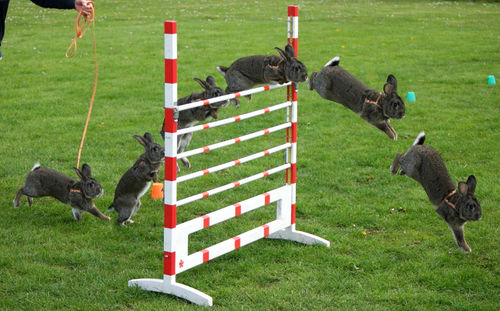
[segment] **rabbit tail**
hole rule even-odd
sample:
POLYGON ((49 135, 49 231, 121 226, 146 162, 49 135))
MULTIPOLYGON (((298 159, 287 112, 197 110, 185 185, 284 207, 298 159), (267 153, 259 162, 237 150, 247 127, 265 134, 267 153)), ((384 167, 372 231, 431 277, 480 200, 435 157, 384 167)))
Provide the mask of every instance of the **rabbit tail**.
POLYGON ((36 169, 40 168, 40 163, 35 163, 31 170, 32 171, 36 170, 36 169))
POLYGON ((228 69, 227 67, 221 66, 217 66, 216 69, 224 76, 225 76, 228 69))
POLYGON ((324 65, 324 67, 333 66, 338 66, 340 61, 340 60, 339 56, 336 56, 333 58, 324 65))
POLYGON ((412 144, 415 145, 423 145, 425 140, 425 133, 422 131, 417 137, 414 143, 412 144))

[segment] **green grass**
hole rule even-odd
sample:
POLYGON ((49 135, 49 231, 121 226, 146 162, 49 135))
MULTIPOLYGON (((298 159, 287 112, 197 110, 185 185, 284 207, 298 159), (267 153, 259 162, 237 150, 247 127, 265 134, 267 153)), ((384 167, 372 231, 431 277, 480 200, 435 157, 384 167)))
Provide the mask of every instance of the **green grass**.
MULTIPOLYGON (((226 86, 215 65, 229 65, 237 58, 253 54, 272 54, 286 42, 286 5, 300 5, 299 57, 312 73, 335 55, 341 56, 341 65, 366 84, 380 90, 389 72, 397 76, 400 96, 414 90, 418 101, 407 104, 407 117, 392 122, 401 140, 393 141, 340 105, 324 100, 301 84, 299 95, 298 179, 297 190, 297 228, 331 240, 331 247, 307 246, 285 241, 262 240, 176 276, 178 281, 213 296, 215 310, 496 310, 500 304, 499 213, 500 88, 486 84, 488 74, 500 78, 500 4, 495 2, 361 1, 120 1, 97 1, 96 24, 99 65, 99 82, 96 100, 82 157, 105 188, 105 195, 94 202, 103 212, 111 202, 117 181, 143 150, 131 136, 149 131, 159 140, 163 102, 163 20, 172 19, 178 21, 179 71, 179 96, 200 90, 192 78, 213 75, 220 86, 226 86), (426 130, 428 143, 440 152, 454 180, 465 180, 470 173, 478 179, 476 194, 483 208, 483 220, 466 225, 466 237, 474 252, 463 255, 455 245, 446 225, 433 210, 421 186, 406 176, 391 176, 388 169, 396 153, 406 151, 419 131, 426 130)), ((136 278, 162 278, 162 204, 145 196, 135 224, 124 227, 115 226, 116 213, 108 213, 114 220, 108 224, 87 214, 79 224, 72 220, 70 208, 50 198, 36 199, 33 208, 28 208, 24 197, 20 209, 14 209, 11 202, 35 161, 74 177, 74 167, 93 84, 92 40, 90 32, 79 42, 77 55, 69 60, 63 56, 72 38, 75 11, 44 10, 27 1, 11 1, 0 64, 0 310, 196 310, 200 308, 178 298, 127 287, 127 281, 136 278)), ((278 175, 178 209, 181 222, 281 185, 284 176, 278 175)), ((192 252, 269 221, 275 214, 271 206, 192 235, 192 252)), ((282 162, 282 154, 258 161, 189 183, 179 190, 182 197, 233 181, 282 162)), ((282 114, 273 114, 194 136, 191 148, 233 137, 283 121, 282 114)), ((193 171, 270 147, 266 141, 259 139, 191 159, 193 171)), ((220 112, 220 119, 282 101, 285 95, 279 90, 255 96, 250 103, 244 98, 240 110, 230 106, 220 112)), ((279 145, 283 140, 283 134, 271 135, 270 140, 279 145)))

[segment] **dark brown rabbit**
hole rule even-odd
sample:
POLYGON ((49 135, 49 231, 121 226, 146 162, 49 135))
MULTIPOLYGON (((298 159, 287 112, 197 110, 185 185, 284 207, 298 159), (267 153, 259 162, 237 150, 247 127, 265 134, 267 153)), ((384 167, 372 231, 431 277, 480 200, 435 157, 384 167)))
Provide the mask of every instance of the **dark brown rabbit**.
MULTIPOLYGON (((180 111, 178 119, 178 129, 188 128, 193 126, 197 123, 211 118, 218 119, 218 112, 220 108, 227 106, 228 103, 226 99, 225 101, 205 105, 191 109, 180 111)), ((177 105, 180 106, 193 102, 217 97, 225 95, 224 91, 216 85, 215 80, 212 76, 208 76, 205 81, 197 78, 193 78, 204 88, 204 92, 195 92, 178 100, 177 105)), ((189 146, 193 133, 186 133, 188 134, 178 135, 177 140, 177 153, 181 153, 189 146)), ((190 168, 190 161, 186 158, 182 158, 181 160, 186 168, 190 168)), ((160 134, 164 140, 164 120, 160 134)), ((177 167, 177 168, 179 172, 179 167, 177 167)))
POLYGON ((417 181, 422 185, 432 204, 436 207, 436 211, 443 219, 447 223, 453 234, 454 239, 459 248, 464 252, 471 252, 471 249, 467 243, 464 236, 464 226, 467 221, 476 221, 480 219, 482 215, 482 211, 479 203, 474 195, 476 184, 476 179, 473 174, 468 177, 467 182, 458 182, 458 192, 438 152, 428 145, 423 145, 425 138, 425 133, 421 132, 412 146, 405 154, 399 153, 390 168, 392 175, 399 172, 400 176, 405 174, 417 181))
MULTIPOLYGON (((216 67, 219 72, 224 75, 227 85, 226 92, 227 94, 249 89, 258 84, 268 84, 277 83, 282 84, 290 81, 298 83, 306 81, 308 76, 306 66, 296 58, 295 51, 291 45, 287 45, 284 51, 277 47, 274 48, 279 52, 280 56, 276 55, 256 55, 240 58, 233 62, 230 67, 218 66, 216 67)), ((236 100, 232 100, 236 107, 239 107, 239 102, 236 100)))
POLYGON ((154 142, 151 133, 145 133, 143 137, 136 135, 132 136, 144 147, 145 152, 139 156, 138 160, 134 164, 121 178, 115 190, 114 199, 108 210, 114 210, 118 212, 117 224, 124 225, 126 222, 133 223, 131 217, 135 215, 141 206, 141 198, 148 190, 152 181, 158 181, 158 173, 164 158, 164 152, 162 146, 154 142))
POLYGON ((325 99, 339 103, 343 105, 361 116, 361 118, 381 130, 389 137, 396 141, 398 136, 396 132, 390 123, 389 118, 400 119, 404 117, 405 113, 405 106, 403 101, 397 93, 397 80, 393 75, 389 75, 386 82, 383 87, 383 94, 377 91, 368 87, 354 77, 339 65, 339 58, 336 57, 331 60, 318 72, 313 72, 308 85, 308 89, 312 90, 316 90, 319 95, 325 99))
POLYGON ((82 169, 73 168, 80 180, 77 182, 67 176, 52 169, 42 167, 37 163, 28 174, 24 186, 20 188, 13 202, 15 208, 19 208, 21 196, 26 194, 28 202, 28 206, 32 206, 32 198, 50 196, 62 202, 71 206, 73 215, 76 221, 80 221, 83 213, 87 212, 95 216, 104 220, 109 220, 110 218, 99 211, 92 200, 99 197, 104 193, 102 187, 98 181, 92 178, 90 166, 86 164, 82 164, 82 169))

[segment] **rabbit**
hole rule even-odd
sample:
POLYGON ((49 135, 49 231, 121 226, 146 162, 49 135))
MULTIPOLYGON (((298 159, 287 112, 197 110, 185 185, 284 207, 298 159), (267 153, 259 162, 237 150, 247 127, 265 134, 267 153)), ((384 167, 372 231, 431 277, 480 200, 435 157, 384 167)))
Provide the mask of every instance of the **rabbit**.
POLYGON ((26 194, 28 201, 28 205, 32 207, 32 198, 50 196, 62 202, 71 206, 73 216, 76 221, 80 221, 84 212, 87 212, 103 220, 108 220, 111 218, 99 212, 92 200, 103 195, 103 189, 100 183, 92 177, 90 165, 82 164, 82 169, 73 168, 80 181, 76 182, 71 178, 50 168, 40 167, 40 163, 36 163, 28 174, 24 186, 19 189, 13 202, 15 208, 19 208, 21 196, 26 194))
POLYGON ((368 87, 354 77, 339 65, 339 58, 336 57, 331 60, 318 72, 313 72, 309 80, 308 87, 309 90, 315 90, 321 97, 341 104, 353 111, 360 114, 361 118, 381 130, 391 139, 397 140, 398 136, 396 132, 390 123, 389 118, 402 119, 405 114, 405 105, 402 99, 397 93, 397 80, 392 74, 388 75, 387 80, 383 87, 383 94, 377 91, 368 87))
POLYGON ((146 132, 143 137, 136 135, 132 136, 145 148, 145 153, 141 154, 131 168, 127 170, 120 180, 115 190, 114 199, 108 210, 115 210, 118 214, 117 223, 123 226, 126 222, 133 223, 131 217, 135 215, 141 206, 140 198, 148 191, 152 181, 157 182, 159 169, 164 158, 164 151, 162 146, 154 142, 151 134, 146 132))
MULTIPOLYGON (((227 83, 226 93, 233 93, 249 89, 258 84, 273 84, 277 83, 282 84, 290 81, 298 83, 307 81, 308 76, 306 66, 296 58, 294 48, 288 44, 284 51, 277 47, 274 48, 279 52, 280 56, 276 55, 256 55, 240 58, 233 62, 230 67, 216 66, 217 70, 224 76, 227 83)), ((231 100, 236 107, 239 107, 239 101, 236 99, 231 100)), ((251 99, 250 94, 247 98, 251 99)))
MULTIPOLYGON (((210 118, 217 119, 219 109, 228 105, 228 101, 223 101, 186 110, 180 111, 178 119, 178 129, 188 128, 193 126, 200 121, 204 121, 210 118)), ((208 76, 205 81, 197 78, 193 78, 204 88, 204 92, 195 92, 185 97, 179 99, 177 103, 179 106, 193 102, 212 98, 225 95, 224 91, 216 85, 215 80, 212 76, 208 76)), ((189 146, 193 133, 188 133, 177 136, 177 153, 181 153, 189 146)), ((185 168, 190 168, 191 164, 187 158, 181 158, 185 168)), ((164 126, 165 121, 163 121, 162 129, 161 129, 160 134, 164 140, 164 126)), ((177 171, 180 171, 179 166, 177 166, 177 171)))
POLYGON ((442 159, 437 151, 431 147, 423 144, 425 139, 425 133, 421 132, 416 139, 414 143, 404 155, 401 153, 397 154, 390 168, 390 172, 394 174, 407 175, 421 184, 428 196, 431 203, 436 207, 436 211, 448 225, 452 232, 455 242, 462 252, 471 252, 471 249, 465 240, 464 233, 464 226, 467 221, 478 221, 482 216, 482 212, 480 204, 474 195, 476 184, 476 179, 474 175, 470 175, 466 182, 460 181, 458 184, 458 192, 455 187, 442 159))

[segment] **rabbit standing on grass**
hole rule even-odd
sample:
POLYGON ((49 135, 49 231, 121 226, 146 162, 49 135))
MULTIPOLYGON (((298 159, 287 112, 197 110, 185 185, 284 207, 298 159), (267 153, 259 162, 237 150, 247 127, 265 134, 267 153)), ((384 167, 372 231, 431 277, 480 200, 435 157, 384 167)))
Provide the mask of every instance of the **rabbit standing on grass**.
POLYGON ((164 158, 164 152, 162 146, 154 142, 151 133, 145 133, 143 137, 136 135, 132 136, 144 147, 145 152, 139 156, 138 160, 134 164, 121 178, 115 190, 114 199, 108 210, 114 210, 118 212, 117 224, 124 226, 125 222, 133 223, 131 217, 135 215, 141 206, 140 198, 148 191, 152 181, 158 181, 158 173, 162 162, 164 158))
POLYGON ((471 249, 465 240, 464 233, 464 226, 467 221, 476 221, 480 219, 482 215, 482 211, 479 203, 474 195, 476 184, 476 180, 474 175, 470 175, 466 182, 458 182, 458 191, 455 190, 455 186, 438 152, 431 147, 423 144, 425 139, 425 133, 421 132, 411 147, 404 155, 401 153, 397 154, 393 163, 390 168, 390 171, 393 175, 399 172, 400 176, 405 174, 417 181, 423 186, 432 204, 436 207, 436 211, 448 225, 452 232, 455 241, 459 248, 464 252, 471 252, 471 249))
POLYGON ((383 94, 365 85, 354 77, 339 65, 339 58, 336 57, 331 60, 318 72, 312 72, 308 87, 309 90, 316 90, 319 95, 325 99, 339 103, 353 111, 360 114, 361 118, 381 130, 391 139, 397 140, 397 134, 390 123, 389 118, 402 119, 405 114, 405 106, 403 101, 397 93, 397 79, 392 75, 387 76, 387 82, 383 87, 383 94))
MULTIPOLYGON (((218 118, 218 109, 227 106, 228 101, 223 101, 221 102, 215 103, 186 110, 180 111, 178 119, 178 129, 188 128, 193 126, 197 123, 211 118, 216 119, 218 118)), ((224 91, 216 85, 214 78, 212 76, 208 76, 205 81, 197 78, 193 78, 203 87, 204 92, 195 92, 185 97, 179 99, 177 103, 178 106, 197 101, 204 100, 225 95, 224 91)), ((189 146, 193 133, 188 133, 177 136, 177 154, 181 153, 189 146)), ((186 158, 182 158, 181 160, 186 168, 191 168, 190 161, 186 158)), ((164 140, 165 121, 163 121, 162 128, 160 134, 164 140)), ((177 165, 177 171, 180 171, 179 167, 177 165)))
POLYGON ((76 221, 80 221, 83 213, 87 212, 95 216, 104 220, 109 220, 110 218, 99 211, 96 207, 92 200, 103 195, 103 188, 98 181, 92 178, 90 165, 82 164, 82 169, 73 168, 80 180, 77 182, 65 175, 49 168, 40 167, 40 164, 36 163, 26 177, 25 185, 19 189, 13 202, 15 208, 19 208, 21 196, 26 194, 28 202, 28 206, 32 206, 32 198, 50 196, 62 202, 71 206, 73 215, 76 221))
MULTIPOLYGON (((230 67, 218 66, 215 68, 224 76, 227 83, 226 93, 233 93, 249 89, 258 84, 282 84, 290 81, 298 83, 306 81, 308 76, 306 66, 296 58, 295 51, 291 45, 287 45, 284 51, 277 47, 274 48, 279 52, 280 56, 276 55, 257 55, 240 58, 233 62, 230 67)), ((239 101, 236 99, 231 100, 235 106, 239 108, 239 101)), ((249 94, 248 99, 252 98, 249 94)))

